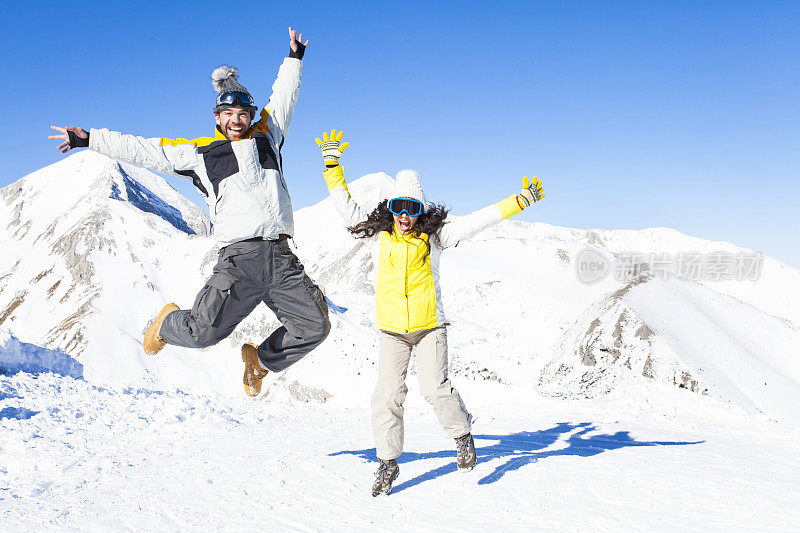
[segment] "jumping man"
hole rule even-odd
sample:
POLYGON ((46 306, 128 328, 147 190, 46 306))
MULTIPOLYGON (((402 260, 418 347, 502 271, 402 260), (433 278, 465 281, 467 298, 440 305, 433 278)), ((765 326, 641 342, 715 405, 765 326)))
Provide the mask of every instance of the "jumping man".
POLYGON ((190 179, 207 198, 215 238, 220 244, 219 258, 212 275, 198 294, 192 308, 183 310, 173 303, 167 304, 147 330, 143 342, 145 353, 156 354, 167 344, 192 348, 208 347, 229 336, 235 328, 262 300, 283 324, 258 346, 249 343, 242 346, 242 358, 245 364, 244 389, 249 396, 258 396, 266 373, 285 370, 323 342, 330 330, 327 305, 321 291, 309 278, 286 241, 293 235, 293 212, 290 197, 282 173, 281 151, 298 96, 302 70, 302 58, 308 43, 290 27, 290 54, 281 65, 268 102, 255 123, 256 109, 252 96, 238 81, 238 70, 223 65, 212 72, 212 85, 218 93, 213 111, 216 121, 216 136, 193 139, 144 138, 103 129, 86 130, 76 127, 51 127, 61 133, 48 138, 63 141, 57 148, 65 153, 76 147, 85 147, 113 158, 158 172, 190 179))

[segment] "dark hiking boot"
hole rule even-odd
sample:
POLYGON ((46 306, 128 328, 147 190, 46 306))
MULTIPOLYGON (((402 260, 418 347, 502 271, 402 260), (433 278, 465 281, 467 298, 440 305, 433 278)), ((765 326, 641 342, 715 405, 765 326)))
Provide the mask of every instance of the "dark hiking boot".
POLYGON ((392 492, 392 482, 399 476, 399 468, 395 459, 391 460, 380 460, 380 464, 378 469, 376 472, 376 479, 372 487, 372 496, 375 497, 381 493, 388 495, 392 492))
POLYGON ((143 348, 146 354, 151 355, 157 354, 167 343, 160 337, 160 330, 165 318, 172 312, 180 309, 175 303, 169 303, 163 307, 158 316, 150 323, 145 332, 143 343, 143 348))
POLYGON ((459 470, 467 471, 473 469, 477 462, 477 457, 474 445, 474 441, 471 432, 467 434, 455 439, 457 448, 457 465, 459 470))
POLYGON ((250 343, 242 345, 242 359, 245 364, 243 382, 245 391, 248 396, 255 397, 260 394, 262 385, 263 378, 267 375, 269 371, 264 369, 260 364, 258 356, 258 348, 250 343))

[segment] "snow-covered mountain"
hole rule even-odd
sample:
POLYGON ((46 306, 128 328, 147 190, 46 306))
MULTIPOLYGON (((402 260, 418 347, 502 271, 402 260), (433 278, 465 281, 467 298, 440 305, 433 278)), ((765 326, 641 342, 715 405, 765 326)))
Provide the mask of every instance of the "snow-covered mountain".
MULTIPOLYGON (((636 281, 619 281, 611 275, 587 285, 575 274, 581 255, 588 250, 612 258, 627 254, 750 253, 731 244, 693 238, 666 228, 631 231, 580 230, 508 220, 443 253, 441 275, 445 311, 449 318, 452 367, 457 379, 526 387, 557 396, 596 396, 616 390, 646 392, 648 385, 673 387, 676 394, 706 394, 781 420, 798 421, 798 416, 783 406, 800 401, 800 332, 800 272, 771 258, 762 258, 760 278, 752 280, 684 281, 668 275, 662 279, 644 265, 638 265, 636 281)), ((61 349, 83 363, 87 380, 98 383, 152 386, 239 395, 241 365, 237 347, 244 341, 260 341, 279 323, 262 305, 225 342, 203 351, 168 347, 155 358, 146 358, 140 348, 143 326, 168 300, 188 308, 213 267, 217 253, 206 216, 156 175, 85 151, 34 173, 0 191, 0 243, 6 252, 0 258, 0 325, 21 341, 61 349)), ((332 397, 361 402, 371 389, 376 361, 373 282, 376 274, 368 243, 351 238, 328 200, 296 212, 295 246, 311 277, 323 287, 331 304, 333 329, 329 341, 279 378, 278 385, 300 399, 332 397)), ((394 180, 379 172, 351 182, 350 191, 361 204, 369 207, 385 197, 394 180)))
MULTIPOLYGON (((746 281, 689 281, 656 272, 657 263, 636 259, 633 279, 617 281, 611 274, 583 284, 587 258, 621 265, 633 250, 643 254, 750 253, 732 245, 695 239, 665 228, 636 231, 586 231, 509 220, 443 253, 441 269, 454 381, 473 414, 478 466, 468 474, 456 473, 453 445, 408 377, 405 452, 398 460, 401 472, 390 498, 369 497, 375 463, 368 407, 375 376, 374 269, 366 242, 351 239, 328 200, 296 212, 296 252, 330 299, 332 330, 329 340, 285 373, 268 376, 267 392, 254 402, 242 394, 239 343, 263 338, 278 322, 263 305, 225 341, 201 351, 167 347, 157 357, 145 357, 140 347, 143 326, 169 300, 188 308, 217 259, 206 216, 156 175, 83 151, 0 190, 0 475, 0 529, 153 530, 262 529, 282 531, 350 531, 711 530, 794 530, 800 518, 797 414, 798 397, 798 270, 764 257, 759 278, 746 281)), ((374 204, 391 189, 392 177, 376 173, 351 182, 350 191, 364 205, 374 204)))
POLYGON ((540 378, 540 390, 559 396, 578 391, 588 397, 594 397, 626 385, 633 375, 696 392, 730 400, 749 410, 761 410, 780 420, 800 422, 795 406, 800 403, 800 358, 798 354, 800 330, 787 320, 770 315, 751 305, 698 284, 678 280, 643 277, 591 304, 560 339, 554 351, 555 356, 544 369, 540 378))
POLYGON ((208 248, 210 225, 203 211, 180 195, 161 178, 147 171, 124 165, 86 150, 33 173, 0 191, 0 226, 6 229, 0 237, 5 252, 0 259, 0 325, 26 341, 60 348, 80 359, 86 367, 87 375, 99 381, 113 382, 146 377, 144 363, 133 348, 141 327, 128 317, 146 314, 164 299, 161 288, 179 276, 183 267, 164 269, 163 264, 174 261, 185 262, 195 271, 208 248))

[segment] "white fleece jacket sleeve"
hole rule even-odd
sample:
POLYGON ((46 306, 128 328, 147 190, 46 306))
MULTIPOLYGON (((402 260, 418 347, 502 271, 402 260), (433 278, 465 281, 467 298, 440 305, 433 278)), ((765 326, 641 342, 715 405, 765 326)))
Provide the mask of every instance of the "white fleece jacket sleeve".
POLYGON ((279 69, 278 75, 272 87, 272 93, 266 108, 269 112, 267 122, 269 129, 275 139, 276 145, 280 148, 287 133, 298 97, 302 74, 302 60, 286 57, 279 69))
POLYGON ((462 240, 469 239, 479 232, 503 220, 503 214, 497 204, 493 204, 470 214, 456 218, 451 221, 446 220, 440 231, 440 238, 442 249, 455 245, 462 240))
POLYGON ((191 144, 173 146, 173 145, 162 146, 159 138, 148 139, 141 137, 116 132, 106 129, 91 129, 89 139, 89 149, 121 161, 157 172, 185 177, 177 174, 175 170, 188 170, 195 167, 199 158, 195 146, 191 144))
POLYGON ((341 216, 344 222, 346 227, 351 227, 367 219, 369 213, 360 207, 351 197, 348 190, 341 166, 326 169, 323 173, 327 183, 331 200, 335 208, 341 216))
POLYGON ((521 212, 523 208, 516 195, 511 195, 503 200, 465 216, 457 218, 450 222, 446 221, 440 232, 440 236, 442 248, 454 245, 463 240, 468 239, 484 229, 496 224, 521 212))

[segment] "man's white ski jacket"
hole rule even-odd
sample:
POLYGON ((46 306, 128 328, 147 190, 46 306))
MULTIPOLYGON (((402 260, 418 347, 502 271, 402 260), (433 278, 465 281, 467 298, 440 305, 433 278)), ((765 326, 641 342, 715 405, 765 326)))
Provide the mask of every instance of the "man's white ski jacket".
POLYGON ((228 141, 217 129, 216 136, 191 139, 146 138, 123 134, 105 129, 90 129, 89 148, 110 157, 158 172, 190 179, 206 195, 215 238, 222 246, 255 237, 275 239, 282 234, 292 236, 294 231, 291 199, 282 174, 281 150, 298 96, 302 70, 302 60, 286 57, 281 66, 267 105, 261 112, 261 119, 252 125, 245 139, 238 141, 228 141))

